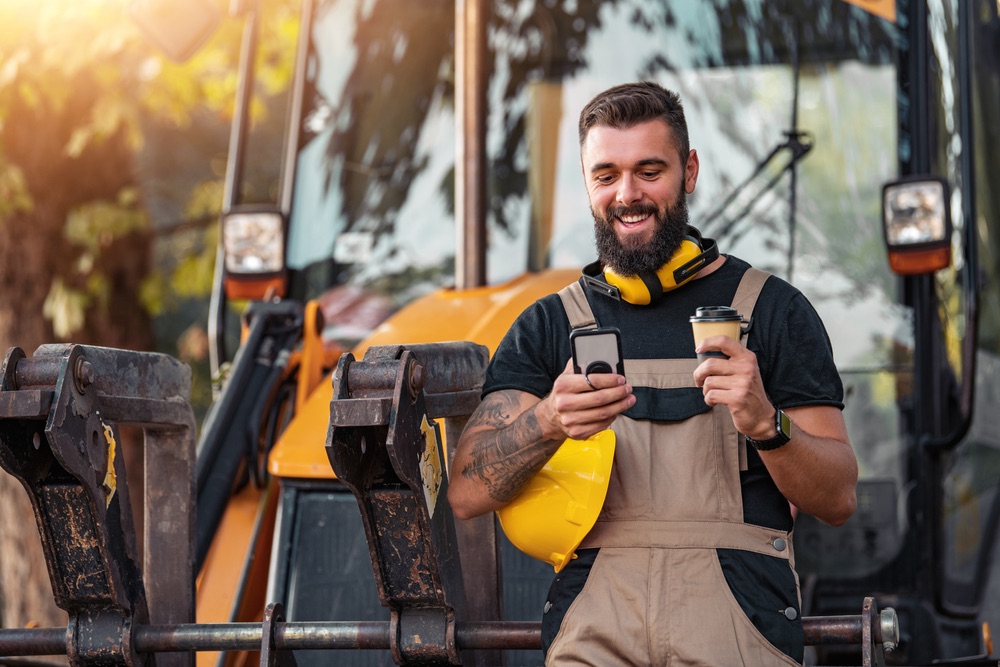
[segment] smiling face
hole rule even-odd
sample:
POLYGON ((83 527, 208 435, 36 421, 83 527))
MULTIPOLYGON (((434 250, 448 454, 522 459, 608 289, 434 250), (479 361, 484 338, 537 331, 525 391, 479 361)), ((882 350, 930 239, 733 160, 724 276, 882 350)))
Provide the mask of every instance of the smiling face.
POLYGON ((694 191, 698 173, 698 159, 695 150, 689 151, 686 161, 682 159, 670 128, 663 120, 656 119, 621 128, 599 125, 590 128, 582 147, 581 159, 594 222, 600 260, 622 275, 633 275, 657 269, 668 261, 683 240, 687 223, 686 195, 694 191))

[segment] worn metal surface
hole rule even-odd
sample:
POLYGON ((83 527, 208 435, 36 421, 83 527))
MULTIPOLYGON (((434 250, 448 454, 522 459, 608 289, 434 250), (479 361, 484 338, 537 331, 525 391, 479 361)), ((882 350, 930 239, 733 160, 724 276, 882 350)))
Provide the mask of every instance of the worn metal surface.
MULTIPOLYGON (((236 623, 163 625, 137 626, 132 633, 134 646, 138 652, 236 651, 259 650, 263 645, 264 637, 268 635, 271 648, 277 650, 329 650, 390 649, 392 624, 384 621, 349 622, 291 622, 274 620, 272 616, 271 624, 236 623)), ((539 622, 517 622, 507 621, 479 622, 457 621, 454 625, 455 642, 462 649, 517 649, 536 650, 541 647, 541 631, 539 622)), ((67 628, 0 629, 0 655, 48 655, 66 652, 67 628)), ((866 615, 803 618, 806 645, 861 645, 865 639, 863 628, 866 615)), ((874 626, 871 635, 874 645, 867 655, 873 656, 881 651, 882 642, 874 626)))
POLYGON ((283 606, 279 603, 271 603, 266 606, 262 624, 262 640, 260 650, 261 657, 260 662, 261 667, 298 667, 293 652, 279 647, 275 643, 277 624, 284 622, 284 613, 283 606))
MULTIPOLYGON (((327 453, 336 474, 353 492, 361 510, 380 600, 391 611, 390 648, 398 664, 460 664, 461 658, 455 636, 455 623, 467 610, 455 522, 446 500, 447 478, 440 421, 466 418, 476 406, 488 358, 487 348, 464 341, 410 346, 371 347, 360 362, 349 354, 342 356, 335 375, 327 453)), ((487 608, 499 608, 490 600, 487 608)))
POLYGON ((459 247, 455 254, 455 289, 468 289, 486 285, 486 252, 487 238, 486 225, 488 205, 486 180, 488 157, 486 138, 488 109, 487 90, 489 83, 488 25, 490 13, 485 0, 465 0, 456 3, 455 28, 456 55, 455 66, 455 102, 457 123, 455 132, 456 154, 463 157, 455 163, 455 211, 459 227, 459 247))
MULTIPOLYGON (((193 538, 193 486, 194 418, 189 404, 190 368, 165 355, 74 345, 42 345, 28 358, 19 347, 9 350, 0 369, 0 466, 19 480, 27 492, 36 517, 56 604, 71 616, 64 649, 72 665, 138 665, 153 661, 138 654, 132 643, 132 628, 138 624, 190 622, 194 617, 192 556, 193 538), (125 423, 142 426, 145 440, 147 530, 144 566, 138 562, 131 506, 118 426, 125 423), (145 585, 142 578, 143 567, 154 576, 145 585)), ((160 664, 191 664, 187 656, 170 656, 160 664)))

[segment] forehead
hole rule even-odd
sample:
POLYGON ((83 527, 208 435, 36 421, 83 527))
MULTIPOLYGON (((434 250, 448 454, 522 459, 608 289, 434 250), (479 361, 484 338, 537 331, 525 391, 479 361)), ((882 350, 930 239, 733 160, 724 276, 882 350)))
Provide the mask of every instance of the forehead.
POLYGON ((584 169, 588 170, 599 165, 627 166, 654 159, 671 162, 678 158, 679 154, 672 130, 666 122, 660 119, 654 119, 625 128, 618 128, 601 125, 593 126, 588 132, 581 150, 581 157, 584 169))

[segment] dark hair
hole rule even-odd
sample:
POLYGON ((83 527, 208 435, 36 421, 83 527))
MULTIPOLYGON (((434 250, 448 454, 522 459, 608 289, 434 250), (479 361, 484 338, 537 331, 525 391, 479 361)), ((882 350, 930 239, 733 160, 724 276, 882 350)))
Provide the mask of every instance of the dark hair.
POLYGON ((620 129, 625 129, 649 120, 662 119, 672 130, 682 161, 686 161, 690 149, 686 122, 683 107, 678 94, 663 87, 656 83, 647 81, 619 85, 601 92, 586 105, 581 112, 579 122, 579 141, 582 148, 589 130, 595 126, 604 126, 620 129))

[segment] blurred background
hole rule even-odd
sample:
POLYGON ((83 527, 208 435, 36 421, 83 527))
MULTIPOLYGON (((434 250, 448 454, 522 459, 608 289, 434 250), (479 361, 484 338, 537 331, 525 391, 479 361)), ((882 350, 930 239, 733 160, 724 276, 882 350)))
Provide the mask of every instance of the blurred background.
MULTIPOLYGON (((1 0, 0 5, 0 351, 17 345, 29 355, 42 343, 68 342, 169 353, 190 364, 194 374, 192 402, 200 421, 211 400, 206 322, 218 237, 218 221, 236 88, 243 21, 225 19, 244 10, 239 3, 187 0, 170 3, 178 20, 195 21, 188 52, 165 52, 141 28, 157 8, 126 0, 1 0)), ((65 614, 54 606, 28 498, 13 477, 0 474, 0 620, 4 626, 65 624, 65 614)), ((292 60, 275 55, 295 51, 298 3, 270 0, 262 8, 258 66, 252 106, 253 150, 274 156, 279 153, 292 60)), ((274 199, 279 159, 247 160, 245 201, 274 199)), ((129 474, 132 485, 141 482, 141 474, 129 474)))
MULTIPOLYGON (((34 1, 0 1, 0 350, 17 344, 30 354, 38 344, 62 341, 168 352, 191 364, 196 374, 194 404, 202 412, 210 399, 205 324, 216 250, 229 127, 234 105, 242 22, 220 20, 240 7, 219 3, 213 16, 211 0, 195 3, 207 39, 183 62, 168 56, 144 34, 128 0, 34 1)), ((284 103, 292 62, 273 54, 294 51, 297 13, 290 2, 272 1, 265 5, 252 115, 255 149, 275 155, 280 151, 284 103)), ((278 160, 248 160, 245 200, 266 199, 276 185, 278 160)), ((177 16, 193 16, 178 6, 177 16)))

